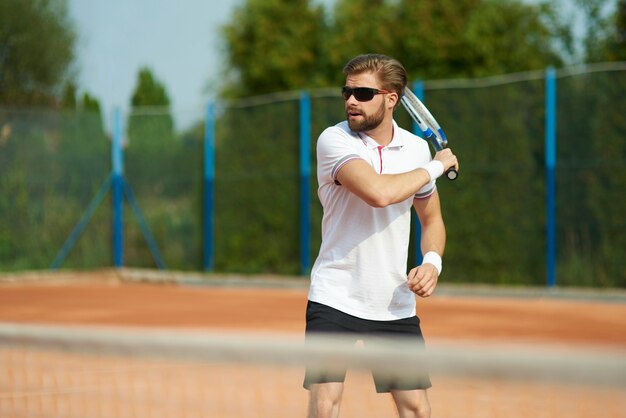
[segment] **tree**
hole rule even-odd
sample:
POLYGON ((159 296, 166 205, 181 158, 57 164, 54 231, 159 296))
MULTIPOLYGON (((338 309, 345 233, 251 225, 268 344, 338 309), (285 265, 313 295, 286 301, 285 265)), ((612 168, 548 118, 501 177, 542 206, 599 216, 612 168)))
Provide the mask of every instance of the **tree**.
POLYGON ((128 127, 129 140, 131 146, 146 147, 144 151, 154 148, 158 150, 158 142, 172 140, 174 135, 173 119, 169 110, 170 100, 168 94, 164 85, 158 80, 154 76, 149 68, 145 67, 140 69, 137 80, 137 84, 135 88, 131 99, 132 113, 129 118, 128 127), (144 115, 142 109, 147 107, 155 108, 151 116, 144 115))
MULTIPOLYGON (((173 119, 169 109, 170 101, 166 88, 153 74, 149 68, 145 67, 139 70, 136 84, 131 100, 132 108, 127 125, 128 141, 125 151, 125 175, 141 206, 156 239, 160 241, 167 233, 163 230, 165 223, 155 221, 155 217, 164 212, 163 208, 171 209, 166 200, 180 197, 182 190, 176 182, 180 181, 181 171, 185 171, 185 161, 179 161, 180 153, 180 144, 175 137, 173 119)), ((127 232, 127 255, 129 263, 137 265, 153 265, 151 256, 142 234, 136 224, 130 223, 127 232)))
POLYGON ((62 94, 61 104, 64 109, 70 109, 74 110, 77 106, 77 88, 74 82, 70 81, 65 86, 63 90, 63 96, 62 94))
POLYGON ((605 59, 609 61, 626 61, 626 0, 619 0, 614 17, 613 18, 614 28, 609 31, 609 35, 605 41, 605 44, 603 48, 605 59))
MULTIPOLYGON (((549 64, 559 65, 561 61, 552 40, 560 36, 560 26, 551 27, 543 21, 552 10, 546 6, 541 7, 530 5, 514 0, 499 1, 481 0, 400 0, 395 4, 395 38, 392 42, 396 47, 396 57, 402 61, 411 77, 424 79, 480 76, 542 68, 549 64)), ((387 36, 389 32, 382 30, 373 36, 387 36)), ((389 24, 382 22, 375 27, 389 28, 389 24)))
MULTIPOLYGON (((626 73, 622 71, 592 74, 585 81, 584 86, 587 90, 581 92, 590 126, 589 133, 586 137, 592 147, 591 155, 602 164, 594 164, 586 180, 589 196, 585 202, 591 213, 590 219, 597 228, 595 239, 592 244, 594 260, 593 269, 594 284, 622 287, 626 286, 626 263, 623 256, 626 250, 626 223, 622 214, 626 211, 626 198, 622 192, 626 186, 626 172, 624 161, 626 154, 626 145, 623 139, 626 134, 626 121, 623 116, 626 112, 626 105, 623 99, 623 93, 626 88, 626 73)), ((605 38, 599 41, 596 57, 603 61, 626 61, 626 0, 621 0, 616 5, 615 14, 607 20, 609 24, 605 38)))
POLYGON ((168 107, 170 104, 170 100, 164 85, 156 79, 149 68, 144 67, 139 70, 137 84, 132 96, 131 103, 134 108, 146 106, 161 106, 168 107))
POLYGON ((321 6, 313 6, 310 0, 248 0, 234 11, 232 22, 222 27, 222 34, 226 44, 227 73, 232 75, 222 93, 228 97, 241 97, 319 85, 320 67, 325 58, 322 49, 321 37, 324 29, 323 10, 321 6))
POLYGON ((582 18, 584 22, 584 30, 582 42, 583 54, 583 60, 586 62, 596 62, 604 60, 604 51, 600 46, 607 37, 609 25, 609 18, 603 13, 606 9, 607 0, 576 0, 576 3, 582 12, 582 18))
POLYGON ((325 41, 326 47, 324 51, 328 56, 328 76, 326 80, 328 85, 336 85, 344 82, 344 77, 341 70, 347 61, 358 54, 367 53, 380 53, 400 58, 398 54, 398 38, 395 8, 390 2, 383 0, 356 0, 348 1, 338 0, 333 11, 332 24, 328 30, 325 41))
POLYGON ((94 97, 87 92, 84 92, 82 98, 82 106, 84 110, 89 111, 93 111, 99 113, 100 113, 101 109, 100 103, 99 103, 98 99, 94 97))
POLYGON ((556 18, 554 9, 548 5, 538 6, 530 5, 515 1, 483 1, 477 6, 472 8, 465 22, 461 36, 469 51, 462 57, 467 61, 451 71, 466 76, 483 76, 513 72, 542 69, 549 65, 559 66, 563 64, 563 56, 572 50, 560 51, 560 46, 569 46, 570 33, 556 18))
POLYGON ((74 57, 75 34, 68 16, 66 0, 0 0, 0 105, 49 105, 54 102, 53 98, 61 92, 58 90, 69 73, 70 67, 74 57))
POLYGON ((80 110, 94 112, 100 114, 101 108, 98 99, 85 91, 79 100, 77 88, 74 82, 70 81, 64 86, 61 102, 62 108, 72 110, 80 110))
POLYGON ((335 85, 342 82, 341 68, 351 57, 362 53, 375 52, 393 56, 401 60, 412 78, 438 78, 480 76, 543 68, 549 65, 561 65, 563 61, 560 46, 569 46, 570 31, 555 18, 557 8, 553 5, 530 5, 517 0, 494 1, 490 0, 338 0, 325 21, 322 6, 312 7, 310 0, 248 0, 234 12, 232 22, 224 27, 222 36, 225 42, 227 73, 236 75, 226 80, 226 87, 222 93, 230 98, 286 90, 335 85))
MULTIPOLYGON (((461 182, 438 182, 442 195, 454 196, 443 207, 451 242, 446 251, 451 261, 447 280, 541 284, 544 276, 544 122, 545 80, 532 78, 484 87, 480 81, 461 88, 439 89, 426 82, 426 102, 441 120, 462 163, 461 182)), ((341 66, 356 53, 378 52, 397 57, 406 65, 410 80, 483 76, 538 69, 584 59, 580 49, 575 50, 571 21, 561 0, 546 0, 541 4, 512 0, 338 0, 322 26, 324 33, 306 32, 311 38, 299 39, 304 47, 321 38, 323 44, 315 49, 319 55, 308 80, 285 80, 285 73, 256 59, 227 60, 231 71, 240 74, 254 73, 256 78, 238 77, 236 87, 227 91, 238 95, 268 93, 273 85, 292 89, 323 85, 341 85, 341 66)), ((619 138, 624 138, 623 108, 617 104, 624 85, 623 74, 617 71, 609 74, 559 78, 558 169, 558 194, 559 283, 624 286, 624 261, 623 214, 626 203, 619 191, 625 187, 621 167, 624 151, 619 138), (584 238, 589 246, 564 242, 574 235, 584 238), (568 281, 563 278, 575 268, 582 271, 568 281), (601 156, 602 166, 587 157, 601 156), (593 134, 602 140, 589 141, 593 134)), ((297 239, 294 205, 296 190, 297 101, 293 100, 261 106, 226 106, 218 122, 216 189, 220 197, 216 210, 217 268, 226 270, 297 272, 297 253, 288 245, 297 239), (251 228, 241 228, 241 219, 256 219, 251 228), (240 259, 254 253, 243 268, 240 259), (269 202, 269 210, 263 204, 247 205, 251 202, 269 202), (281 149, 279 161, 274 150, 281 149), (240 153, 243 145, 249 152, 240 153)), ((224 39, 229 47, 252 51, 260 45, 267 50, 277 49, 288 59, 300 47, 280 42, 281 20, 267 31, 264 24, 224 39)), ((607 0, 590 0, 586 13, 593 17, 600 10, 595 41, 586 43, 599 52, 623 49, 625 0, 621 0, 615 16, 615 31, 601 32, 607 0)), ((337 97, 313 97, 313 136, 343 116, 343 101, 337 97)), ((256 5, 259 22, 268 21, 280 11, 256 5)), ((401 109, 396 114, 399 125, 408 128, 406 114, 401 109)), ((319 206, 312 215, 317 226, 322 215, 319 206)), ((243 14, 254 1, 250 0, 238 12, 243 14)))

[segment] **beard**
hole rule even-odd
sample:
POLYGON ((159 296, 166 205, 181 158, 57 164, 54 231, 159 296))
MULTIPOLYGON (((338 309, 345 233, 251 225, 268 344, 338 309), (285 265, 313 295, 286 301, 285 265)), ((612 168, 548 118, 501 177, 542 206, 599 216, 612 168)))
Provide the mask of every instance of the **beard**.
POLYGON ((375 113, 370 115, 362 114, 362 120, 357 121, 350 118, 348 114, 348 110, 346 110, 346 115, 350 129, 355 132, 366 132, 374 129, 379 126, 382 122, 384 118, 385 114, 385 105, 383 101, 378 109, 375 113))

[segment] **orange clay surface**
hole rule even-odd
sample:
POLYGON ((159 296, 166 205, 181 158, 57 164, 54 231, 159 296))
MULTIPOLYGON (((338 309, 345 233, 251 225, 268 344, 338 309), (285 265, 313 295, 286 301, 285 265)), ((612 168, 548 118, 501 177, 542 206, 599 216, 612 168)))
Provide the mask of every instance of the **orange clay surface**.
MULTIPOLYGON (((169 284, 126 283, 118 280, 112 271, 61 274, 61 280, 11 281, 0 283, 0 322, 92 326, 156 327, 290 333, 303 333, 307 291, 305 283, 301 288, 223 286, 187 287, 169 284)), ((493 341, 528 344, 599 346, 617 349, 626 349, 626 303, 559 299, 541 297, 507 298, 468 296, 439 296, 435 293, 431 298, 418 300, 417 309, 427 341, 493 341)))
MULTIPOLYGON (((80 356, 39 350, 25 353, 0 345, 0 416, 13 418, 34 416, 80 418, 89 417, 204 417, 231 418, 306 416, 308 394, 301 386, 303 370, 284 371, 241 365, 232 366, 195 363, 155 363, 150 360, 80 356)), ((251 286, 225 286, 224 281, 215 281, 220 286, 188 287, 171 284, 128 283, 119 280, 113 271, 53 275, 0 277, 0 322, 81 326, 183 329, 303 334, 307 291, 305 281, 285 287, 251 286)), ((623 353, 626 346, 626 303, 541 297, 469 297, 458 291, 454 297, 441 289, 438 296, 418 300, 418 311, 427 343, 449 342, 456 343, 502 342, 534 346, 595 347, 623 353)), ((433 376, 433 388, 428 392, 434 415, 439 418, 541 418, 583 417, 626 418, 626 399, 623 388, 599 387, 575 383, 562 385, 548 383, 442 376, 433 376)), ((391 398, 387 394, 375 395, 372 378, 358 371, 348 371, 340 418, 397 417, 391 398)))
MULTIPOLYGON (((304 314, 307 298, 306 279, 301 287, 230 287, 224 286, 188 287, 171 284, 128 283, 120 281, 112 270, 96 272, 63 273, 60 280, 54 280, 54 276, 46 276, 47 280, 13 281, 0 282, 0 322, 70 325, 87 325, 257 331, 268 331, 302 333, 304 329, 304 314)), ((626 347, 626 303, 559 299, 541 297, 505 298, 470 296, 439 296, 435 293, 431 298, 417 300, 417 310, 427 340, 463 341, 496 341, 518 343, 593 346, 622 349, 626 347)))

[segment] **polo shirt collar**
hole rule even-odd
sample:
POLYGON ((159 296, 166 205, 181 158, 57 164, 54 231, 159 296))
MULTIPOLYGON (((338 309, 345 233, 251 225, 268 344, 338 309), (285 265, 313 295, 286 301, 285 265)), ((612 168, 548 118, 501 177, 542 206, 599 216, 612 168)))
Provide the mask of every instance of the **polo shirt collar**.
MULTIPOLYGON (((392 120, 393 130, 393 137, 390 143, 385 148, 400 148, 404 146, 404 138, 400 133, 400 129, 397 124, 395 120, 392 120)), ((371 149, 375 149, 380 146, 375 140, 364 133, 356 133, 358 137, 362 140, 367 147, 371 149)))

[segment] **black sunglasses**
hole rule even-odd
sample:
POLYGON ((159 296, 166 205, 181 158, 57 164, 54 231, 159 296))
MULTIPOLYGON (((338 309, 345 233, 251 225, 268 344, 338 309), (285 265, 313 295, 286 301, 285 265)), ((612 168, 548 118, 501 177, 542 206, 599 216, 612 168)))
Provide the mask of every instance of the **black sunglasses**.
POLYGON ((343 99, 347 101, 351 95, 354 95, 355 99, 360 102, 366 102, 372 100, 376 94, 382 94, 391 93, 391 91, 385 90, 380 90, 375 88, 363 87, 358 87, 352 88, 345 85, 342 89, 342 93, 343 99))

